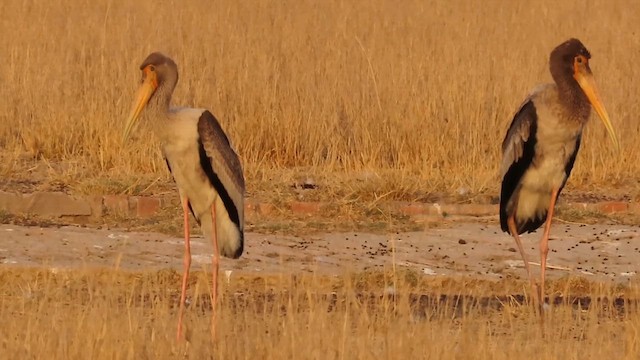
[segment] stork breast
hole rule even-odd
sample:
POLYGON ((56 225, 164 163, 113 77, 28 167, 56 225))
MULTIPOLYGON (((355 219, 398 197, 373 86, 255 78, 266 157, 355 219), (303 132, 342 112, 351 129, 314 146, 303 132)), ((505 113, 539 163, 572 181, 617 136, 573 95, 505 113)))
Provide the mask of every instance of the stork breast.
POLYGON ((576 142, 582 131, 582 123, 566 117, 558 106, 546 103, 542 106, 538 106, 538 124, 536 138, 535 154, 531 165, 525 174, 523 180, 523 186, 540 191, 549 192, 560 187, 566 179, 566 167, 576 148, 576 142))

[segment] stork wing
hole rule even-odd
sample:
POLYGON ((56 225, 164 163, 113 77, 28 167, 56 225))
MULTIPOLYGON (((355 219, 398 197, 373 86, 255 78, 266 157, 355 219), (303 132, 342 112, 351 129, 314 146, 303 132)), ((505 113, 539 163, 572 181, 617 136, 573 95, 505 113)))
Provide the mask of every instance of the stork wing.
POLYGON ((529 147, 533 156, 533 147, 526 145, 533 145, 530 143, 535 141, 535 134, 537 126, 537 115, 535 106, 531 98, 527 98, 514 117, 505 137, 502 144, 502 148, 503 156, 501 168, 501 176, 503 179, 511 167, 522 159, 529 147))
POLYGON ((231 220, 237 224, 241 230, 243 221, 245 183, 244 180, 242 167, 238 157, 216 118, 209 111, 205 110, 201 115, 198 122, 199 144, 201 165, 223 202, 231 220))
POLYGON ((500 219, 502 231, 509 232, 507 220, 513 204, 511 200, 517 194, 520 182, 525 173, 534 160, 535 152, 537 124, 537 114, 533 97, 529 96, 525 101, 514 117, 506 136, 502 144, 503 156, 501 171, 502 181, 500 199, 500 219))
MULTIPOLYGON (((541 84, 534 88, 528 95, 514 116, 512 122, 502 143, 503 157, 501 168, 501 177, 504 179, 511 166, 521 161, 522 156, 533 155, 535 143, 535 133, 537 129, 537 114, 534 102, 538 95, 542 94, 554 88, 555 84, 541 84), (527 150, 530 150, 531 154, 527 154, 527 150)), ((519 174, 517 181, 523 175, 519 174)))

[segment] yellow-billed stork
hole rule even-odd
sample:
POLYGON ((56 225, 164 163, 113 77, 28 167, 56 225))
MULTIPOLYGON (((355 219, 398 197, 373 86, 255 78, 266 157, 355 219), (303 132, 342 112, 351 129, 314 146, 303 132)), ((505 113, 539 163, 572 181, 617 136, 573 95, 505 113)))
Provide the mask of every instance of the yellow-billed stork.
POLYGON ((619 143, 606 110, 599 97, 594 79, 589 65, 590 53, 578 39, 571 39, 556 47, 551 53, 549 64, 554 83, 539 86, 527 97, 515 115, 502 144, 503 157, 501 169, 502 177, 500 204, 500 220, 502 230, 513 236, 523 260, 535 300, 542 311, 544 304, 544 285, 549 235, 555 204, 571 172, 580 146, 583 128, 588 121, 592 106, 604 124, 615 147, 619 149, 619 143), (519 236, 525 232, 532 232, 539 228, 544 223, 544 232, 539 244, 541 273, 539 287, 533 279, 528 261, 519 236))
POLYGON ((153 129, 161 142, 163 156, 178 188, 184 213, 184 238, 185 244, 184 263, 177 334, 178 339, 182 338, 183 318, 187 284, 191 261, 189 223, 189 210, 200 225, 204 236, 210 238, 213 244, 212 273, 213 280, 212 291, 212 331, 215 335, 215 329, 219 260, 220 253, 226 257, 237 258, 242 255, 244 244, 244 196, 245 186, 241 163, 229 140, 215 117, 208 110, 182 107, 170 107, 171 97, 178 80, 178 72, 176 63, 168 57, 155 51, 145 59, 140 67, 142 74, 141 84, 134 104, 124 130, 124 141, 128 139, 145 106, 147 115, 154 123, 153 129))

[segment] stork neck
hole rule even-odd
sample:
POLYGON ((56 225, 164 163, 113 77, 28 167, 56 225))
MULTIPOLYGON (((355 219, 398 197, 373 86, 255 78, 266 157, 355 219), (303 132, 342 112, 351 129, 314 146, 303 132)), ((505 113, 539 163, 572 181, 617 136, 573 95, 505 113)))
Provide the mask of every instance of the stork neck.
POLYGON ((165 114, 169 112, 170 105, 172 94, 176 85, 177 81, 177 76, 169 74, 160 83, 148 105, 149 109, 154 113, 159 114, 165 114))
POLYGON ((590 114, 590 104, 586 96, 576 81, 572 78, 570 79, 564 79, 557 81, 559 101, 567 111, 568 114, 572 114, 572 117, 582 121, 587 121, 590 114))

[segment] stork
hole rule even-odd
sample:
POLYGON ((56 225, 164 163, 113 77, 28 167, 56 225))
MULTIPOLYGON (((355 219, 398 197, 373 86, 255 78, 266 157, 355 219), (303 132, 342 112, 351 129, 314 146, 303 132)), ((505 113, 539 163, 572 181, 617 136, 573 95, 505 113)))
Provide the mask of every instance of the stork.
POLYGON ((549 236, 555 204, 570 175, 580 146, 582 133, 593 107, 604 125, 616 149, 619 149, 619 143, 607 112, 600 99, 589 64, 590 53, 578 39, 570 39, 558 46, 551 52, 549 66, 554 83, 539 86, 527 97, 515 115, 502 144, 503 157, 501 166, 502 180, 500 203, 500 220, 502 230, 513 236, 523 260, 534 298, 537 302, 539 310, 543 310, 545 298, 544 293, 545 273, 549 236), (530 266, 519 236, 525 232, 533 232, 542 225, 546 224, 539 244, 540 258, 540 284, 536 284, 532 276, 530 266))
POLYGON ((241 163, 229 140, 215 117, 208 110, 182 107, 170 107, 171 97, 178 80, 178 72, 176 63, 168 57, 155 51, 147 57, 140 66, 142 73, 141 83, 124 131, 124 141, 128 139, 142 112, 146 108, 146 115, 154 121, 153 130, 161 142, 161 147, 164 158, 178 188, 184 215, 184 259, 177 332, 178 341, 182 338, 183 320, 187 283, 191 261, 189 223, 189 211, 193 215, 206 238, 210 238, 213 244, 212 271, 212 305, 213 309, 212 322, 212 335, 215 331, 219 260, 220 255, 231 258, 241 257, 244 245, 244 196, 245 186, 241 163))

